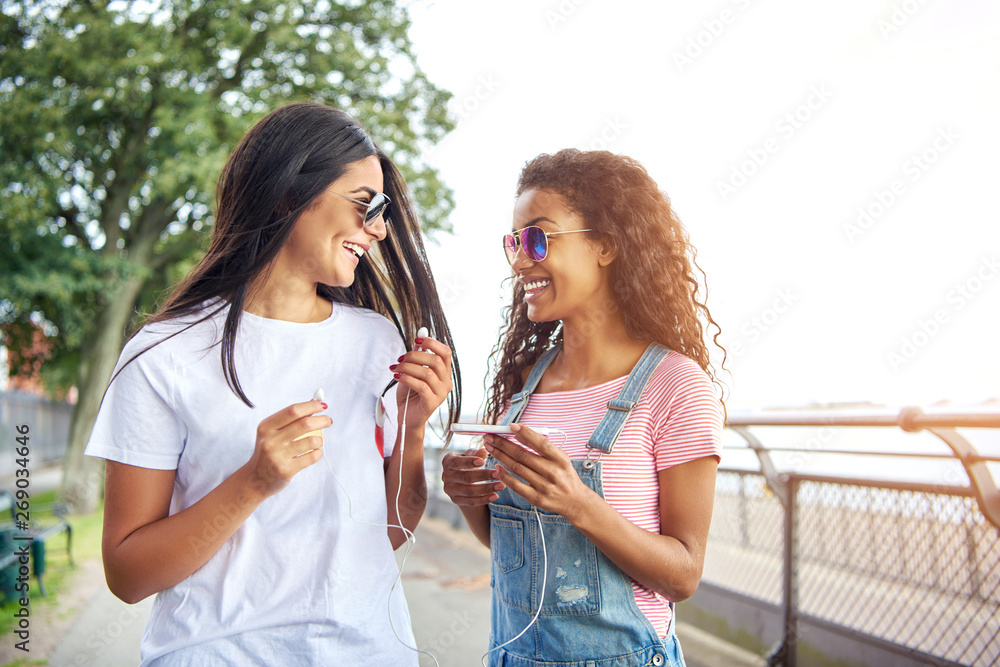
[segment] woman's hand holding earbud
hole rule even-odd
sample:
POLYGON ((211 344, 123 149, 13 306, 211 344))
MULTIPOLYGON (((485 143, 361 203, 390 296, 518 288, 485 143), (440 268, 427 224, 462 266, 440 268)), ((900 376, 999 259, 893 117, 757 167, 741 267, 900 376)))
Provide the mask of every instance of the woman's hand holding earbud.
POLYGON ((329 427, 332 423, 330 416, 314 414, 326 409, 327 405, 317 399, 291 405, 264 419, 258 426, 254 452, 244 468, 248 474, 251 487, 262 499, 281 491, 299 471, 319 461, 322 455, 323 439, 320 435, 303 436, 310 432, 329 427))
POLYGON ((416 349, 405 353, 390 368, 399 384, 397 391, 398 414, 402 416, 406 406, 406 423, 403 427, 408 430, 420 429, 444 401, 453 388, 452 375, 452 350, 445 345, 430 337, 424 337, 415 339, 416 349))

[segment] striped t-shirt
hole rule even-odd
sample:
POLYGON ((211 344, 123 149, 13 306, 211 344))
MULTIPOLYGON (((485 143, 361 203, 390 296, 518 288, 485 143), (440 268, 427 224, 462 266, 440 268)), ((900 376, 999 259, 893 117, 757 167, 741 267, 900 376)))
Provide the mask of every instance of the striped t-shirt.
MULTIPOLYGON (((626 518, 650 532, 660 533, 658 471, 707 456, 721 457, 722 408, 707 374, 690 358, 671 351, 656 368, 611 452, 602 455, 602 483, 606 501, 626 518)), ((567 433, 565 444, 561 433, 549 434, 550 441, 561 448, 573 459, 586 459, 586 443, 607 411, 607 403, 619 394, 625 384, 626 376, 597 385, 577 390, 532 394, 527 406, 518 422, 526 425, 559 429, 567 433)), ((633 580, 632 584, 636 602, 661 637, 666 636, 672 613, 666 599, 633 580)))

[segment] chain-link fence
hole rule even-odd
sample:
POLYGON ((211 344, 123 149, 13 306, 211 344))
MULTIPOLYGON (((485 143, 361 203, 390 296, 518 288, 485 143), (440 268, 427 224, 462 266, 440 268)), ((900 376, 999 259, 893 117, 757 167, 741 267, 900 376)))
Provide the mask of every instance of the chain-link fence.
POLYGON ((1000 658, 1000 569, 1000 539, 997 528, 986 522, 975 501, 966 493, 955 495, 912 489, 889 489, 819 483, 804 481, 799 488, 799 603, 801 612, 896 643, 964 664, 994 665, 1000 658))
POLYGON ((739 471, 729 472, 720 470, 718 474, 714 508, 704 572, 702 580, 750 597, 779 605, 782 599, 782 504, 767 486, 763 476, 739 471))
MULTIPOLYGON (((984 482, 981 469, 977 474, 979 485, 964 486, 779 472, 759 442, 749 443, 761 457, 760 471, 720 468, 703 582, 765 609, 783 608, 785 623, 784 645, 771 655, 771 664, 796 665, 795 647, 809 641, 809 627, 817 627, 891 651, 917 664, 1000 665, 1000 530, 982 509, 995 503, 996 487, 984 482)), ((966 454, 959 457, 969 468, 996 464, 997 457, 966 454)))

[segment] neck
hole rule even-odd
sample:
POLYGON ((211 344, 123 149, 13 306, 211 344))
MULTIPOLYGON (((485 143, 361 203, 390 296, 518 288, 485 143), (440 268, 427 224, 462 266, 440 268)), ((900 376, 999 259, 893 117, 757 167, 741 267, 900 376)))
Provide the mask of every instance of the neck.
POLYGON ((563 321, 563 351, 553 363, 553 380, 559 389, 567 390, 588 387, 628 375, 650 342, 632 338, 628 333, 619 312, 603 313, 596 317, 563 321))
POLYGON ((289 278, 284 280, 278 279, 273 274, 261 281, 260 285, 250 289, 244 308, 246 312, 265 318, 298 323, 309 323, 322 321, 330 316, 332 309, 331 303, 317 294, 317 284, 289 278))

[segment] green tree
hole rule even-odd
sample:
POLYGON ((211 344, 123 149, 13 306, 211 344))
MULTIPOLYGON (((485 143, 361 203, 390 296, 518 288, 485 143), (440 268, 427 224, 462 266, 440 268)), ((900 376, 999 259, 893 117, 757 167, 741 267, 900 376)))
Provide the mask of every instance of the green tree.
POLYGON ((0 322, 9 345, 20 346, 38 325, 52 335, 53 346, 42 372, 50 390, 76 384, 79 398, 71 422, 62 496, 77 511, 91 510, 99 499, 101 467, 83 454, 104 390, 135 313, 152 308, 157 297, 198 259, 213 221, 211 209, 215 180, 231 149, 246 130, 267 111, 290 99, 330 102, 357 115, 405 173, 427 229, 448 229, 447 217, 453 206, 452 194, 419 156, 452 128, 445 106, 450 94, 435 87, 418 68, 410 48, 408 12, 392 2, 253 0, 238 1, 86 2, 65 0, 58 2, 0 2, 0 234, 0 322))

